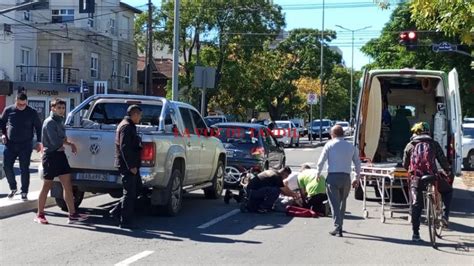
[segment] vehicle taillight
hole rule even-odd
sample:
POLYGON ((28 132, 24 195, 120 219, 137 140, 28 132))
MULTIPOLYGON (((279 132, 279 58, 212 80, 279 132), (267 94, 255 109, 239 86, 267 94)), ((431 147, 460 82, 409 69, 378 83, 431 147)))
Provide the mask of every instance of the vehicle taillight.
POLYGON ((149 167, 154 166, 155 161, 156 151, 155 144, 151 142, 144 142, 143 144, 142 142, 141 159, 142 166, 149 167))
POLYGON ((251 151, 251 155, 256 156, 264 156, 265 154, 265 149, 262 147, 255 147, 257 148, 252 148, 251 151))

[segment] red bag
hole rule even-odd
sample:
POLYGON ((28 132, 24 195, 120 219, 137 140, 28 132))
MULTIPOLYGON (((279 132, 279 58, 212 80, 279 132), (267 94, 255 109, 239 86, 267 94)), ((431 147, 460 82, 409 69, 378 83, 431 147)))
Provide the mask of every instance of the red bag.
POLYGON ((319 215, 315 212, 309 209, 304 208, 295 206, 288 206, 286 210, 286 214, 287 216, 298 217, 310 217, 317 218, 318 216, 319 215))

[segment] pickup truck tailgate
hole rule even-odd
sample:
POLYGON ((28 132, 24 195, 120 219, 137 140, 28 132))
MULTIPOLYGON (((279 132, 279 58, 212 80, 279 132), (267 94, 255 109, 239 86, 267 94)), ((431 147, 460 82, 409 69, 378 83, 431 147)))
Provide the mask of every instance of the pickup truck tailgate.
POLYGON ((67 155, 71 168, 89 170, 117 170, 114 166, 115 156, 115 130, 105 130, 83 129, 71 128, 67 130, 67 136, 72 142, 76 144, 78 151, 76 155, 71 153, 70 149, 67 149, 67 155))

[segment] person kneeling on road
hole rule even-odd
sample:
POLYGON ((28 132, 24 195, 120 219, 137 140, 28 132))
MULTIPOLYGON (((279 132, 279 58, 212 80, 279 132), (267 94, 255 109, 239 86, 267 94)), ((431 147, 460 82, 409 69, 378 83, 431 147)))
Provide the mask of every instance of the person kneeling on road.
POLYGON ((324 176, 317 177, 317 169, 311 169, 310 165, 305 164, 301 168, 300 172, 296 175, 292 175, 284 180, 284 184, 292 190, 299 190, 301 195, 302 201, 302 207, 309 209, 315 212, 320 216, 326 216, 326 208, 323 202, 328 200, 326 193, 326 184, 324 176))
POLYGON ((291 174, 291 170, 288 166, 277 171, 275 170, 267 170, 260 173, 253 178, 251 178, 247 186, 248 201, 247 206, 247 210, 251 212, 259 212, 264 213, 273 210, 273 205, 281 193, 295 198, 299 198, 299 194, 292 191, 284 185, 283 180, 287 178, 291 174))

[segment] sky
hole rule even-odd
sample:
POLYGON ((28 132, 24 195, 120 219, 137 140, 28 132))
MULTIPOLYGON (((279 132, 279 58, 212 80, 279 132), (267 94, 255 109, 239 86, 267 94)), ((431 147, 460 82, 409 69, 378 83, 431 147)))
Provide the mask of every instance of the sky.
MULTIPOLYGON (((372 0, 325 0, 325 29, 336 30, 338 38, 332 42, 332 45, 338 46, 343 52, 343 58, 347 67, 351 67, 352 43, 351 32, 340 29, 336 25, 342 26, 351 30, 361 29, 370 26, 370 28, 355 32, 354 39, 354 68, 357 70, 366 64, 370 62, 370 58, 364 55, 360 50, 363 45, 371 39, 378 37, 382 28, 389 19, 394 7, 394 4, 390 9, 384 10, 380 9, 372 0)), ((298 28, 310 28, 321 29, 322 23, 322 4, 323 0, 274 0, 274 3, 282 6, 286 21, 286 31, 298 28)), ((123 0, 121 1, 134 6, 140 6, 146 4, 148 0, 123 0)), ((151 0, 155 5, 159 6, 162 0, 151 0)), ((390 2, 394 3, 398 1, 391 0, 390 2)))

